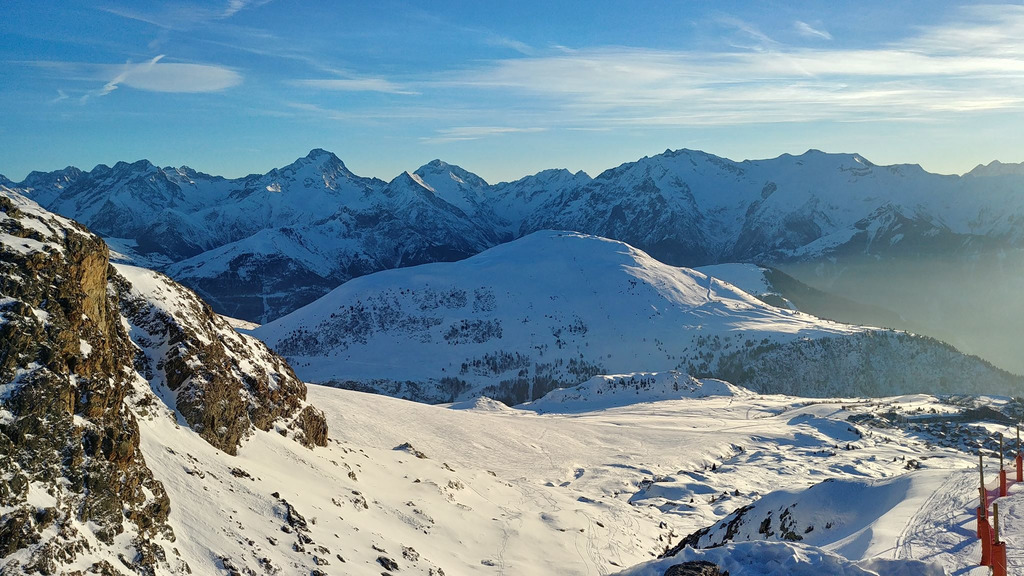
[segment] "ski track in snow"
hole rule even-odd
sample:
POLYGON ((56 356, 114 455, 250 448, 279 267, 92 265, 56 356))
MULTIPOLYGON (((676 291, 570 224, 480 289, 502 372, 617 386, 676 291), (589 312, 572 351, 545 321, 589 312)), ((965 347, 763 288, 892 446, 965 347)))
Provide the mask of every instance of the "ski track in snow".
POLYGON ((914 558, 913 547, 916 541, 922 548, 928 548, 924 544, 944 530, 936 527, 948 527, 960 511, 956 509, 956 504, 951 504, 954 488, 960 488, 957 493, 963 489, 970 477, 969 473, 954 473, 944 480, 941 486, 931 493, 922 507, 915 512, 897 538, 894 545, 893 554, 893 559, 907 559, 914 558))

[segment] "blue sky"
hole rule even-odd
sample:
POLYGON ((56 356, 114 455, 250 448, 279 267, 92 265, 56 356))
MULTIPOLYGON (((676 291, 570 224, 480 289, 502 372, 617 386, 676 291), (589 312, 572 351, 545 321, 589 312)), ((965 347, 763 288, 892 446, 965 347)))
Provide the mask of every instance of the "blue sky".
POLYGON ((357 174, 388 179, 437 157, 462 166, 493 182, 514 179, 552 167, 592 173, 671 148, 694 148, 738 160, 806 151, 858 152, 877 163, 917 163, 934 172, 962 173, 983 162, 1024 160, 1024 3, 972 4, 937 1, 681 1, 465 2, 226 0, 198 2, 5 0, 0 21, 0 173, 19 181, 30 171, 141 159, 233 177, 280 167, 318 146, 333 151, 357 174))

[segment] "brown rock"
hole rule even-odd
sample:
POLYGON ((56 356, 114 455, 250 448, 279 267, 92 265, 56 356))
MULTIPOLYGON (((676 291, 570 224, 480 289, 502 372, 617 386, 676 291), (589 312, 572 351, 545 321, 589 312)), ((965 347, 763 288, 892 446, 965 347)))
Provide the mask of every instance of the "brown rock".
POLYGON ((723 571, 716 565, 707 561, 700 560, 686 562, 672 566, 664 573, 664 576, 729 576, 729 571, 723 571))

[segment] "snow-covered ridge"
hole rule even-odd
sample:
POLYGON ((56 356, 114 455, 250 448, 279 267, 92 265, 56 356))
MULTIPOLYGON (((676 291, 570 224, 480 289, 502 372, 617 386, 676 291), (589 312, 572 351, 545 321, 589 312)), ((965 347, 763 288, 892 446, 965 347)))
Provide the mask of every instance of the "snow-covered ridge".
POLYGON ((676 400, 690 398, 704 398, 710 396, 739 396, 750 395, 749 391, 720 380, 695 378, 675 371, 664 373, 640 373, 620 375, 598 375, 578 386, 553 390, 538 400, 518 405, 519 409, 535 411, 539 413, 556 413, 580 411, 592 411, 610 407, 621 406, 668 400, 676 400))
POLYGON ((596 375, 676 371, 702 377, 721 378, 762 391, 781 391, 811 395, 892 393, 896 391, 944 390, 940 375, 949 369, 977 375, 978 385, 1010 392, 1020 380, 938 343, 908 334, 840 324, 769 305, 727 283, 693 270, 665 265, 627 244, 578 233, 541 231, 491 249, 460 262, 434 264, 377 273, 350 281, 308 306, 253 331, 290 362, 304 380, 432 402, 448 402, 485 395, 513 404, 539 398, 554 388, 575 386, 596 375))

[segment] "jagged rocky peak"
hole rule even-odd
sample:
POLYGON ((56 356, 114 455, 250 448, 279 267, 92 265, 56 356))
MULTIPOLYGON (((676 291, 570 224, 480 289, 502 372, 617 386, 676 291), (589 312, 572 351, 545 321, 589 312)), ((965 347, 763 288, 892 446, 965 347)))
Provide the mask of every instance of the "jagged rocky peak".
POLYGON ((406 191, 410 190, 420 192, 426 191, 434 193, 434 189, 418 174, 414 172, 404 171, 390 181, 385 189, 385 194, 389 196, 394 196, 400 191, 406 191))
POLYGON ((137 178, 141 176, 147 176, 160 171, 153 163, 146 159, 142 159, 131 163, 120 161, 109 169, 110 173, 109 176, 115 178, 137 178))
POLYGON ((69 166, 63 169, 50 172, 31 171, 20 184, 20 187, 29 188, 37 188, 49 186, 64 187, 72 183, 86 173, 74 166, 69 166))
POLYGON ((183 184, 192 186, 196 185, 196 181, 217 182, 222 182, 226 179, 221 176, 216 176, 198 171, 186 165, 178 167, 166 166, 162 170, 169 179, 181 185, 183 184))
POLYGON ((333 153, 321 148, 314 148, 306 155, 305 159, 309 161, 316 162, 330 161, 335 162, 340 162, 340 159, 333 153))
POLYGON ((330 172, 341 171, 348 172, 342 160, 333 153, 329 151, 319 148, 314 148, 306 156, 297 160, 290 165, 284 168, 285 169, 292 167, 313 166, 325 172, 330 172))
POLYGON ((73 166, 69 166, 61 170, 50 172, 42 172, 36 171, 30 172, 22 182, 17 184, 10 182, 0 184, 12 188, 17 188, 41 205, 47 205, 60 195, 64 190, 78 182, 86 173, 73 166))
POLYGON ((0 511, 0 573, 58 573, 88 555, 87 571, 115 574, 114 561, 137 573, 190 572, 172 545, 175 535, 166 521, 172 505, 162 484, 154 478, 140 450, 139 414, 163 400, 212 444, 231 454, 252 428, 275 429, 308 445, 326 444, 324 416, 302 402, 306 391, 284 362, 247 337, 235 333, 205 305, 173 283, 141 282, 138 288, 110 265, 106 244, 77 223, 50 213, 16 192, 0 188, 0 351, 0 511), (172 371, 173 395, 159 378, 172 371))
POLYGON ((498 187, 513 187, 519 185, 538 186, 559 187, 563 186, 571 188, 577 185, 583 185, 590 182, 592 179, 587 173, 581 170, 574 173, 567 169, 547 169, 515 181, 499 184, 498 187))
POLYGON ((482 178, 475 174, 464 169, 459 166, 450 164, 439 159, 435 159, 422 166, 414 172, 422 178, 428 178, 432 175, 445 175, 456 182, 463 184, 471 188, 482 188, 488 186, 487 182, 482 178))
POLYGON ((364 183, 360 187, 382 183, 375 179, 362 178, 352 173, 336 155, 323 149, 315 148, 305 156, 282 168, 271 170, 259 180, 274 180, 266 189, 275 192, 282 192, 288 186, 282 186, 283 182, 293 179, 301 181, 304 188, 325 188, 329 190, 336 190, 342 181, 356 181, 364 183))

